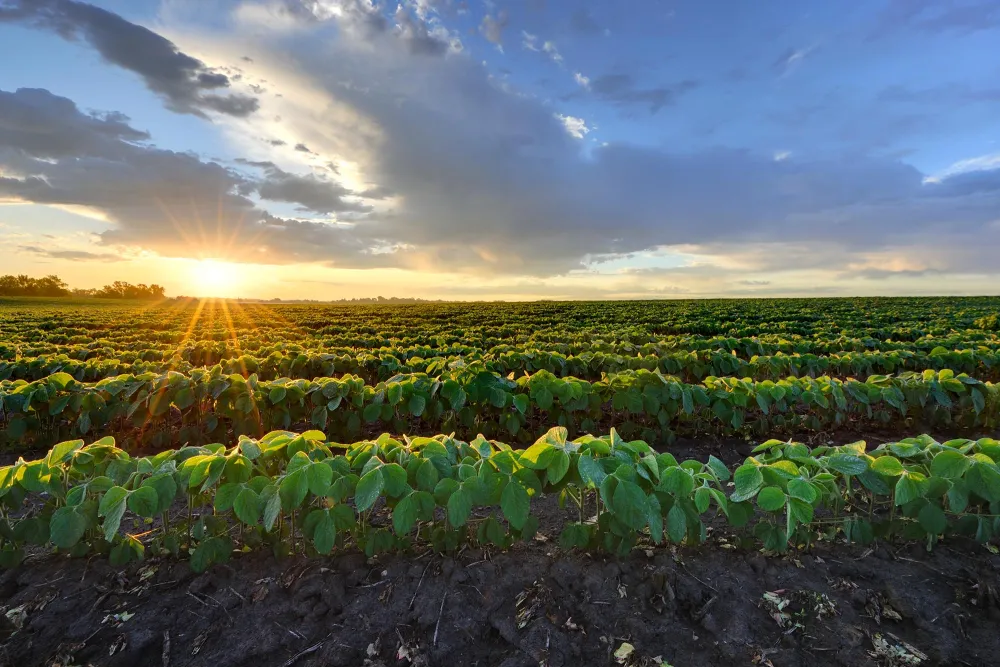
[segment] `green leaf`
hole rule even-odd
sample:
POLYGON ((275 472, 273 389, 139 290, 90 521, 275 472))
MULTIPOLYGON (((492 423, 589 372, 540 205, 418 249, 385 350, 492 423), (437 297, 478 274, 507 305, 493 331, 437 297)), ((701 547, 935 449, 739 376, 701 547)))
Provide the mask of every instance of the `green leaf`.
POLYGON ((333 481, 333 469, 321 461, 310 465, 306 469, 307 485, 310 492, 316 496, 322 497, 327 494, 333 481))
POLYGON ((513 404, 516 410, 523 415, 527 413, 530 401, 529 396, 524 394, 519 394, 514 396, 513 400, 513 404))
POLYGON ((545 442, 536 442, 521 454, 520 459, 521 464, 526 467, 537 470, 547 468, 552 459, 558 450, 550 444, 545 442))
POLYGON ((651 540, 658 545, 663 539, 663 521, 662 510, 658 500, 654 494, 647 497, 647 522, 649 526, 651 540))
POLYGON ((426 398, 420 394, 412 394, 408 403, 408 408, 411 414, 418 417, 422 415, 426 407, 426 398))
POLYGON ((403 536, 409 533, 413 528, 417 520, 418 508, 417 501, 414 494, 409 494, 398 502, 393 511, 392 517, 394 529, 398 536, 403 536))
POLYGON ((439 473, 432 461, 425 459, 418 466, 415 479, 419 489, 427 491, 433 491, 439 480, 439 473))
POLYGON ((763 510, 773 512, 784 508, 786 501, 786 495, 781 489, 775 486, 767 486, 761 489, 757 497, 758 506, 763 510))
POLYGON ((175 406, 182 411, 190 407, 195 401, 195 396, 191 387, 184 387, 175 394, 172 401, 175 406))
POLYGON ((550 484, 555 484, 562 480, 568 471, 570 466, 570 459, 566 452, 556 449, 546 469, 546 478, 550 484))
POLYGON ((541 409, 547 411, 552 407, 553 401, 553 395, 548 389, 543 387, 535 392, 533 397, 534 397, 536 405, 541 409))
POLYGON ((76 507, 62 507, 54 511, 49 523, 50 539, 55 546, 64 550, 71 549, 83 536, 87 527, 86 517, 78 511, 76 507))
POLYGON ((751 499, 756 495, 763 483, 763 476, 758 466, 751 464, 745 464, 736 469, 734 476, 735 490, 730 498, 735 502, 740 502, 751 499))
POLYGON ((514 528, 520 530, 523 526, 529 514, 530 506, 530 498, 527 490, 517 481, 513 479, 505 486, 501 496, 501 508, 505 517, 514 528))
POLYGON ((687 530, 687 525, 685 513, 679 504, 675 503, 671 508, 667 515, 667 534, 672 543, 680 543, 685 537, 687 530))
POLYGON ((110 542, 119 529, 120 523, 126 508, 126 499, 128 495, 128 491, 122 487, 116 486, 108 490, 102 498, 99 507, 99 516, 105 517, 102 528, 106 540, 110 542))
POLYGON ((971 391, 972 400, 974 409, 977 415, 981 413, 985 408, 985 399, 982 392, 977 388, 973 388, 971 391))
POLYGON ((709 468, 718 479, 721 482, 726 482, 730 479, 730 475, 727 465, 713 455, 710 455, 707 464, 709 468))
POLYGON ((380 468, 376 468, 371 470, 360 478, 355 494, 355 504, 358 512, 362 512, 367 510, 373 506, 384 488, 384 481, 380 468))
POLYGON ((133 512, 143 518, 152 518, 158 513, 159 505, 159 498, 154 488, 147 486, 143 486, 131 492, 127 499, 127 507, 133 512))
POLYGON ((336 538, 336 526, 333 518, 328 510, 320 510, 321 516, 314 529, 313 536, 313 543, 318 553, 325 555, 331 552, 335 544, 336 538))
POLYGON ((362 414, 364 421, 369 423, 377 421, 380 418, 382 405, 381 404, 371 403, 364 407, 362 414))
POLYGON ((954 479, 961 478, 972 465, 972 460, 961 452, 953 450, 945 450, 938 453, 931 462, 930 470, 932 475, 949 479, 954 479))
POLYGON ((788 498, 788 507, 793 517, 799 522, 806 525, 812 521, 814 510, 811 504, 796 498, 788 498))
POLYGON ((787 487, 788 495, 794 498, 799 499, 811 504, 816 500, 818 494, 812 484, 805 480, 800 478, 789 480, 787 487))
POLYGON ((694 498, 696 508, 699 514, 704 513, 709 507, 711 500, 711 491, 707 486, 702 486, 695 491, 694 498))
POLYGON ((403 395, 403 388, 401 384, 393 383, 388 386, 387 391, 387 400, 392 405, 396 405, 402 401, 403 395))
POLYGON ((945 514, 941 507, 933 503, 927 503, 920 511, 917 518, 920 525, 929 535, 938 535, 944 532, 947 525, 947 519, 945 514))
POLYGON ((895 486, 895 503, 897 506, 906 504, 920 497, 920 490, 916 481, 909 475, 905 475, 900 477, 895 486))
POLYGON ((468 519, 473 504, 471 492, 463 485, 448 497, 447 506, 447 513, 448 519, 451 525, 456 528, 460 527, 465 524, 468 519))
POLYGON ((899 460, 892 456, 885 455, 875 459, 871 466, 872 471, 879 474, 891 477, 895 477, 904 473, 905 469, 899 460))
POLYGON ((173 474, 168 472, 155 475, 143 481, 142 486, 144 487, 149 486, 156 490, 158 500, 157 514, 166 511, 171 506, 178 491, 178 487, 173 474))
POLYGON ((244 486, 240 491, 233 504, 233 509, 235 514, 239 520, 248 525, 256 525, 260 517, 260 497, 252 488, 244 486))
POLYGON ((193 571, 200 573, 208 569, 212 564, 224 562, 228 560, 232 550, 232 545, 230 541, 227 537, 212 537, 202 541, 194 551, 191 556, 190 565, 193 571))
POLYGON ((625 525, 634 530, 640 530, 646 526, 646 495, 638 485, 632 482, 622 480, 617 484, 612 497, 612 508, 615 514, 625 525))
POLYGON ((381 467, 384 485, 384 490, 387 495, 394 498, 399 497, 409 492, 410 488, 407 481, 407 475, 406 470, 396 463, 390 463, 381 467))
POLYGON ((836 471, 848 476, 859 475, 868 470, 868 465, 866 461, 858 456, 847 454, 836 454, 825 458, 825 461, 828 466, 836 471))
POLYGON ((264 507, 263 518, 265 530, 269 532, 271 531, 281 511, 281 498, 276 486, 270 485, 264 489, 261 494, 261 498, 264 503, 264 507))
POLYGON ((83 447, 85 441, 81 440, 73 440, 59 443, 52 448, 45 460, 49 466, 56 466, 62 463, 72 455, 76 451, 83 447))
POLYGON ((309 489, 309 480, 307 475, 306 468, 303 467, 285 475, 279 484, 278 491, 282 509, 286 511, 290 511, 299 507, 308 493, 309 489))
POLYGON ((990 502, 1000 501, 1000 474, 994 465, 981 462, 976 462, 967 472, 964 479, 967 483, 970 491, 990 502))
POLYGON ((580 455, 577 466, 580 477, 584 484, 590 488, 594 488, 598 487, 607 475, 602 465, 592 457, 589 452, 580 455))
POLYGON ((228 512, 232 507, 243 485, 236 483, 228 483, 220 486, 216 491, 214 502, 214 507, 217 513, 221 513, 228 512))

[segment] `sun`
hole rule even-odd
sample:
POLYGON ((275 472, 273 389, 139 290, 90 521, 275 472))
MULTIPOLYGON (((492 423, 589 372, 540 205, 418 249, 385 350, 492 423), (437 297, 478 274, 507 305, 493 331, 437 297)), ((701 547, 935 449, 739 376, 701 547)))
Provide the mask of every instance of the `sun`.
POLYGON ((197 296, 214 296, 218 297, 233 296, 233 292, 242 285, 240 267, 235 264, 208 259, 195 261, 191 266, 189 281, 197 296))

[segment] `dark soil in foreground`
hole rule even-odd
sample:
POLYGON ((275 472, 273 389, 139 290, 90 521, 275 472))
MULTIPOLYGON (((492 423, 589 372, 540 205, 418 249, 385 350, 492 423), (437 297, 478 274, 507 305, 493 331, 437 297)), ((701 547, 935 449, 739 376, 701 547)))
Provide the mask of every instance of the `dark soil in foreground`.
POLYGON ((881 545, 871 548, 821 544, 808 552, 772 557, 734 547, 718 534, 698 549, 639 549, 628 559, 560 552, 555 546, 560 511, 550 499, 538 502, 543 521, 539 539, 501 554, 469 548, 453 559, 428 553, 367 559, 356 552, 323 559, 293 558, 279 561, 266 554, 249 554, 199 575, 180 560, 152 560, 118 571, 101 558, 88 560, 38 555, 0 577, 0 666, 25 667, 36 665, 273 666, 365 665, 523 666, 614 665, 614 654, 626 641, 635 647, 624 665, 661 667, 655 657, 674 667, 768 665, 776 667, 838 665, 1000 665, 1000 557, 973 543, 945 543, 929 554, 920 546, 881 545), (773 604, 787 601, 783 618, 773 604))

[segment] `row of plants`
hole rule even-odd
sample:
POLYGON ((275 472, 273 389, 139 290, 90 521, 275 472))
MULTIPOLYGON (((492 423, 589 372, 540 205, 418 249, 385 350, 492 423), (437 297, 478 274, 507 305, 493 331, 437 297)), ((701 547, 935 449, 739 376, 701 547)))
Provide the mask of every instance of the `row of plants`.
POLYGON ((477 433, 527 444, 551 424, 567 427, 573 436, 615 424, 626 437, 667 443, 676 435, 751 435, 883 425, 994 429, 1000 421, 1000 392, 996 385, 947 370, 870 376, 864 381, 823 377, 790 377, 776 381, 711 376, 698 383, 687 383, 658 371, 624 371, 593 382, 542 371, 519 376, 493 374, 479 363, 431 374, 404 373, 373 385, 351 374, 335 378, 259 380, 255 375, 223 374, 219 367, 182 373, 125 375, 85 384, 62 372, 34 382, 0 381, 0 444, 55 442, 76 435, 118 434, 124 443, 158 447, 226 440, 231 434, 259 436, 268 430, 310 424, 335 440, 353 440, 362 436, 362 429, 389 429, 398 433, 456 432, 466 438, 477 433))
MULTIPOLYGON (((401 373, 434 373, 461 365, 480 364, 488 371, 502 375, 528 373, 544 370, 559 376, 598 380, 606 374, 638 369, 655 370, 678 377, 686 382, 697 382, 709 376, 733 376, 758 380, 775 380, 790 376, 822 376, 866 378, 871 375, 899 372, 948 369, 984 380, 1000 380, 1000 351, 981 349, 949 350, 940 346, 929 352, 906 350, 833 353, 829 355, 782 353, 744 358, 722 350, 677 351, 659 355, 637 353, 629 355, 587 351, 577 355, 533 348, 517 349, 510 348, 485 354, 477 351, 456 352, 454 348, 413 348, 398 351, 384 350, 376 354, 363 351, 318 352, 294 350, 273 351, 266 356, 243 354, 218 362, 223 374, 255 375, 264 380, 280 378, 305 379, 354 374, 373 384, 401 373)), ((188 373, 204 365, 178 357, 163 361, 126 360, 100 357, 79 360, 60 354, 0 361, 0 380, 38 380, 58 372, 68 373, 79 381, 95 381, 124 374, 163 373, 170 371, 188 373)))
POLYGON ((626 554, 637 545, 704 543, 709 524, 775 551, 827 539, 866 543, 878 538, 921 540, 930 550, 943 537, 959 533, 987 543, 1000 531, 1000 443, 993 439, 936 441, 927 435, 886 444, 868 452, 864 442, 812 449, 802 444, 769 439, 732 472, 720 459, 678 461, 671 453, 654 451, 645 441, 623 439, 613 428, 607 436, 569 439, 565 428, 554 427, 525 450, 479 436, 468 443, 445 435, 396 439, 388 435, 348 445, 327 442, 323 433, 274 431, 259 439, 243 437, 231 448, 220 444, 165 451, 153 456, 132 457, 109 437, 87 445, 81 440, 59 443, 44 458, 0 468, 0 566, 20 564, 28 548, 50 549, 76 557, 104 553, 118 566, 152 554, 186 556, 198 572, 250 549, 271 547, 276 555, 302 552, 321 555, 355 547, 368 555, 412 549, 417 542, 451 553, 468 543, 504 548, 534 536, 540 523, 534 508, 541 496, 557 496, 565 521, 558 538, 561 547, 626 554))
MULTIPOLYGON (((446 335, 425 331, 420 324, 415 324, 405 333, 373 330, 362 335, 330 337, 279 325, 269 330, 226 328, 215 330, 182 328, 169 334, 129 331, 104 332, 107 336, 51 334, 44 343, 18 343, 15 335, 0 345, 0 360, 11 361, 64 355, 72 360, 114 359, 123 363, 184 361, 195 366, 209 366, 246 355, 262 358, 277 352, 284 356, 293 353, 309 355, 329 354, 344 355, 366 352, 374 356, 394 356, 402 362, 415 358, 460 355, 497 356, 533 350, 575 357, 586 353, 628 357, 653 355, 659 357, 681 352, 729 352, 747 360, 757 356, 792 355, 826 355, 849 353, 910 351, 938 357, 944 351, 990 353, 1000 351, 1000 339, 992 332, 965 330, 913 340, 887 340, 845 335, 813 337, 767 334, 744 337, 685 335, 632 335, 618 330, 606 338, 593 332, 567 330, 555 335, 528 329, 501 336, 495 331, 454 330, 446 335)), ((957 358, 953 363, 968 363, 967 358, 957 358)))

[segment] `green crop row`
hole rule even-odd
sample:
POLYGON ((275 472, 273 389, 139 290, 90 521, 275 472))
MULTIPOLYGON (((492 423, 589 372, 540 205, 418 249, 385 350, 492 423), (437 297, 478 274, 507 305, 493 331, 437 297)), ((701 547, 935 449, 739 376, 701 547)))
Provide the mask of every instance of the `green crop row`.
POLYGON ((322 352, 339 347, 373 350, 389 347, 466 345, 486 351, 501 345, 559 350, 568 354, 588 351, 590 342, 600 340, 617 349, 592 350, 628 354, 627 347, 665 343, 678 350, 725 349, 729 341, 746 356, 791 352, 824 354, 837 351, 946 348, 959 349, 967 344, 997 347, 995 318, 1000 309, 997 298, 957 299, 850 299, 492 304, 428 304, 389 306, 172 301, 157 304, 113 303, 65 300, 0 300, 0 358, 65 353, 75 357, 77 350, 111 348, 113 358, 127 351, 164 360, 179 352, 196 365, 209 365, 247 352, 269 354, 276 346, 295 345, 322 352))
POLYGON ((1000 392, 996 385, 947 370, 870 376, 863 382, 853 379, 789 377, 778 381, 711 377, 691 384, 653 370, 626 371, 592 382, 542 371, 520 377, 496 375, 477 364, 436 374, 402 374, 371 386, 358 377, 260 381, 256 376, 224 375, 219 368, 182 373, 126 375, 83 384, 64 372, 34 382, 0 381, 0 443, 53 442, 76 435, 116 434, 125 442, 161 447, 177 444, 198 444, 310 424, 338 441, 360 438, 364 429, 389 429, 399 433, 455 432, 530 442, 538 435, 538 424, 566 426, 572 435, 599 431, 614 423, 625 436, 660 442, 678 435, 757 435, 852 426, 891 425, 994 429, 1000 421, 1000 392))
POLYGON ((44 459, 0 467, 0 565, 13 566, 22 560, 29 545, 72 555, 107 554, 115 565, 143 559, 147 553, 187 555, 198 572, 250 548, 271 547, 277 555, 303 551, 320 555, 356 547, 371 556, 384 551, 408 550, 417 540, 449 553, 469 542, 503 548, 534 535, 540 523, 532 507, 542 495, 556 495, 569 510, 558 540, 562 548, 600 549, 624 555, 638 544, 696 544, 706 540, 706 521, 713 517, 754 537, 770 551, 821 539, 868 542, 876 537, 918 539, 932 549, 942 535, 965 534, 987 542, 1000 530, 1000 443, 993 439, 936 441, 926 436, 883 445, 868 453, 864 443, 811 449, 802 444, 769 440, 733 472, 718 459, 677 461, 671 453, 658 453, 645 442, 623 440, 613 428, 608 436, 568 439, 566 428, 555 427, 523 451, 479 436, 469 443, 446 436, 395 439, 387 435, 346 446, 326 441, 322 432, 272 432, 259 439, 241 438, 235 446, 212 445, 171 450, 135 459, 108 438, 87 445, 81 440, 58 443, 44 459))
MULTIPOLYGON (((790 376, 822 376, 866 378, 870 375, 912 371, 949 369, 985 380, 1000 380, 1000 352, 986 348, 954 350, 938 347, 929 352, 907 350, 837 353, 825 355, 792 353, 742 358, 731 352, 715 350, 678 351, 657 355, 640 353, 629 355, 594 352, 567 355, 559 352, 536 349, 508 349, 495 353, 470 352, 455 354, 453 348, 416 348, 423 356, 406 351, 358 352, 274 351, 266 356, 246 354, 221 360, 218 364, 223 374, 257 375, 262 380, 281 378, 306 379, 352 374, 360 376, 371 385, 401 373, 436 373, 459 365, 480 364, 490 372, 502 375, 529 373, 545 370, 561 377, 574 377, 594 381, 609 373, 645 369, 674 375, 687 382, 698 382, 709 376, 731 376, 761 380, 775 380, 790 376)), ((164 361, 128 361, 106 358, 76 359, 60 354, 0 361, 0 380, 38 380, 58 372, 70 373, 77 381, 94 381, 125 374, 162 373, 169 371, 189 373, 202 365, 177 357, 164 361)))

